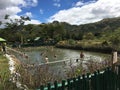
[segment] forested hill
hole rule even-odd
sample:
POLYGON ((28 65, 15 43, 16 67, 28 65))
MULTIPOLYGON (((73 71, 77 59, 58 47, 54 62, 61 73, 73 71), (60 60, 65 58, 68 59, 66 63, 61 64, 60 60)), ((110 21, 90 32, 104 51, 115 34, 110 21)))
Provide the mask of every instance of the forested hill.
POLYGON ((36 37, 40 37, 43 41, 50 39, 53 39, 58 42, 59 41, 63 40, 67 40, 71 39, 75 40, 90 39, 99 38, 104 36, 110 32, 113 34, 113 31, 119 28, 120 28, 120 17, 116 18, 110 18, 104 19, 98 22, 92 23, 81 25, 72 25, 68 23, 64 22, 61 22, 55 21, 51 23, 35 25, 31 24, 27 25, 19 24, 21 22, 15 22, 7 23, 6 25, 7 27, 3 29, 0 30, 0 36, 4 38, 8 41, 13 42, 21 42, 25 43, 29 40, 33 41, 36 37))
POLYGON ((104 19, 101 21, 94 23, 89 24, 81 25, 79 27, 82 31, 86 31, 87 33, 87 31, 94 32, 98 32, 110 30, 114 30, 120 27, 120 17, 118 18, 112 18, 104 19))
POLYGON ((64 25, 65 29, 68 29, 74 31, 90 32, 96 33, 97 31, 97 33, 100 32, 106 32, 107 31, 108 32, 112 30, 112 31, 120 27, 120 17, 116 17, 118 18, 107 18, 102 20, 98 22, 86 24, 77 26, 78 25, 72 25, 65 23, 63 23, 63 27, 64 25))

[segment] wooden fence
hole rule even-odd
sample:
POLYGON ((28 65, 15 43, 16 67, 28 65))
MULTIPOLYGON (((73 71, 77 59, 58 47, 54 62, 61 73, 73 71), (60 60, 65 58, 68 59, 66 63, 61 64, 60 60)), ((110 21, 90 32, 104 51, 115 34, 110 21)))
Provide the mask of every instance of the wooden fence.
POLYGON ((120 90, 120 65, 116 65, 115 68, 114 72, 112 69, 112 67, 109 67, 101 71, 99 71, 99 70, 95 72, 92 74, 87 73, 86 75, 78 76, 78 77, 65 80, 62 80, 61 84, 60 82, 59 84, 56 80, 54 83, 54 84, 49 83, 45 86, 41 85, 43 86, 40 86, 40 88, 36 90, 120 90))

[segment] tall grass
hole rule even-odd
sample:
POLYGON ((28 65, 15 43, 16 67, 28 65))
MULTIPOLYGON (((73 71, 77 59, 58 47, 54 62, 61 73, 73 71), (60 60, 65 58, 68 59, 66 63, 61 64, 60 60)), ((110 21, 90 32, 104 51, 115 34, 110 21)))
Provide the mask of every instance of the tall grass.
POLYGON ((9 90, 7 89, 12 90, 20 90, 16 88, 15 84, 11 83, 10 78, 10 73, 9 69, 8 60, 4 57, 6 56, 3 56, 0 52, 0 90, 9 90))
POLYGON ((113 51, 113 47, 111 46, 112 45, 106 42, 105 44, 105 41, 100 41, 88 40, 84 41, 86 40, 76 41, 72 41, 74 40, 70 41, 62 41, 56 44, 56 47, 61 48, 67 48, 72 49, 83 50, 96 52, 111 53, 113 51))

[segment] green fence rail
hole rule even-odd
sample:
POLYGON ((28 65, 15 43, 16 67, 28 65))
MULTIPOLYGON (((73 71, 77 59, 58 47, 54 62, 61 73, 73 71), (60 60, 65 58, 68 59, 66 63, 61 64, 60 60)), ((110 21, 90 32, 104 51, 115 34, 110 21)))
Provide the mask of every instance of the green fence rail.
POLYGON ((116 65, 118 66, 115 66, 115 71, 112 70, 112 67, 109 67, 105 69, 102 71, 96 71, 92 74, 87 73, 86 75, 78 76, 78 77, 65 80, 62 80, 61 84, 60 82, 59 84, 56 80, 54 83, 55 84, 48 83, 48 84, 44 86, 45 85, 41 85, 39 89, 36 90, 120 90, 120 65, 116 65))

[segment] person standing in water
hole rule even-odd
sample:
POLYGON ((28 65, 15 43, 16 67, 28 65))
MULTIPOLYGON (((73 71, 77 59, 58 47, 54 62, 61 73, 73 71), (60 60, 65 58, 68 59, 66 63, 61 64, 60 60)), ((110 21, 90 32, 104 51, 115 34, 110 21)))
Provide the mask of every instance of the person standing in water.
POLYGON ((82 51, 80 54, 80 58, 84 58, 84 55, 82 51))
POLYGON ((47 64, 48 62, 48 57, 46 55, 45 60, 47 64))
POLYGON ((57 55, 55 53, 54 55, 54 59, 57 59, 57 55))
POLYGON ((82 51, 81 51, 80 55, 81 65, 82 65, 84 57, 84 55, 82 51))

